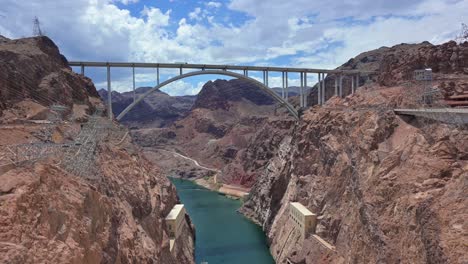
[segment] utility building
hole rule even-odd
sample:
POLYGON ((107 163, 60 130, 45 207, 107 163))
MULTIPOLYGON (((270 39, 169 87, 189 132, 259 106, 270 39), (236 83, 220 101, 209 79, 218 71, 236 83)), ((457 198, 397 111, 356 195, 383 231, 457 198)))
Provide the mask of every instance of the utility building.
POLYGON ((183 204, 176 204, 170 212, 165 219, 167 227, 169 232, 170 242, 170 249, 172 253, 173 246, 177 237, 180 235, 183 225, 185 217, 185 209, 183 204))
POLYGON ((290 210, 289 216, 290 220, 294 223, 295 228, 299 231, 300 231, 302 239, 304 239, 306 235, 310 232, 315 232, 316 222, 316 215, 311 212, 305 207, 300 203, 296 202, 291 202, 290 205, 290 210))

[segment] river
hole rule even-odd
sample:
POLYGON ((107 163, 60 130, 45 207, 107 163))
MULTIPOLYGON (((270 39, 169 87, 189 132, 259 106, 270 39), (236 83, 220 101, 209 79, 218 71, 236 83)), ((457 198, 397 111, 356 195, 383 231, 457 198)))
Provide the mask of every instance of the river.
POLYGON ((190 181, 173 178, 171 180, 176 187, 179 196, 195 226, 196 232, 195 255, 196 263, 199 264, 204 261, 210 264, 270 264, 274 263, 266 243, 266 238, 261 228, 250 221, 235 211, 241 206, 241 202, 236 200, 231 199, 202 187, 190 181))

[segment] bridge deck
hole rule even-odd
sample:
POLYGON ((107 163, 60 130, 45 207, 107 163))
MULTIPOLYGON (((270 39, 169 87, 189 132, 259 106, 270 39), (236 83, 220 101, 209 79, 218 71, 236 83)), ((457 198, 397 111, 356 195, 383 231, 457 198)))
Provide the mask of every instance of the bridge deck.
POLYGON ((375 74, 376 72, 372 71, 350 70, 334 70, 320 69, 304 68, 282 67, 254 66, 232 65, 199 64, 179 63, 155 63, 121 62, 101 62, 79 61, 68 61, 69 66, 74 66, 78 67, 82 66, 89 67, 125 67, 148 68, 153 68, 196 69, 211 69, 234 70, 260 71, 279 72, 294 72, 298 73, 302 72, 313 73, 324 73, 353 74, 375 74))

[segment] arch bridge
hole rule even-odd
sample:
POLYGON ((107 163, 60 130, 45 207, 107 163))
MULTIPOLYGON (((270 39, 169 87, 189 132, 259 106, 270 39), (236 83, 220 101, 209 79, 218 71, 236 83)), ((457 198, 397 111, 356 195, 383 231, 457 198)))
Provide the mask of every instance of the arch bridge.
POLYGON ((80 67, 82 75, 85 75, 85 67, 103 67, 107 68, 108 109, 109 118, 113 119, 112 106, 111 67, 120 68, 132 68, 134 101, 119 114, 115 119, 120 120, 132 109, 150 94, 169 84, 181 79, 193 76, 204 75, 223 75, 245 80, 255 85, 260 89, 264 91, 284 106, 294 118, 299 119, 299 114, 296 108, 289 103, 288 98, 289 91, 288 76, 289 73, 299 73, 300 77, 299 106, 302 108, 307 106, 307 98, 305 91, 307 86, 308 74, 318 74, 318 92, 317 94, 318 104, 322 105, 326 101, 325 92, 325 78, 327 74, 333 74, 338 76, 335 80, 335 95, 343 96, 343 78, 348 77, 351 81, 351 90, 353 94, 356 89, 360 85, 359 80, 360 75, 365 74, 373 74, 374 72, 354 70, 335 70, 304 68, 277 67, 257 66, 225 65, 198 64, 178 63, 142 63, 120 62, 93 62, 71 61, 68 63, 70 67, 80 67), (135 91, 135 68, 152 68, 156 70, 156 86, 137 98, 135 91), (281 95, 269 88, 269 76, 271 72, 281 72, 282 76, 282 84, 281 95), (160 83, 160 69, 179 69, 179 75, 160 83), (263 76, 263 83, 249 76, 249 72, 262 72, 263 76), (184 74, 183 69, 193 70, 184 74))

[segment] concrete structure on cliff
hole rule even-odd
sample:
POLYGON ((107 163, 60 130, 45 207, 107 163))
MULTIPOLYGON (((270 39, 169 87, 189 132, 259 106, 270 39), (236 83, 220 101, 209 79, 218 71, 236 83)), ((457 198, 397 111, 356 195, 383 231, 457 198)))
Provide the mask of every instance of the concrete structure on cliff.
POLYGON ((321 105, 326 101, 325 84, 325 79, 327 74, 333 74, 338 78, 335 78, 335 95, 343 97, 343 78, 350 78, 352 94, 360 86, 360 76, 365 75, 374 74, 376 72, 355 70, 334 70, 303 68, 256 66, 224 65, 193 64, 183 63, 150 63, 110 62, 89 62, 71 61, 68 66, 81 68, 81 74, 85 75, 85 67, 107 67, 108 110, 109 118, 113 119, 112 105, 111 68, 131 68, 133 75, 133 81, 134 101, 118 115, 117 120, 121 120, 126 114, 150 94, 169 84, 181 79, 193 76, 204 75, 223 75, 245 80, 254 84, 284 106, 296 119, 300 119, 298 111, 288 100, 289 74, 294 73, 300 75, 300 80, 299 107, 303 108, 308 106, 307 95, 305 92, 310 74, 317 74, 318 79, 317 88, 317 96, 318 104, 321 105), (157 85, 138 98, 136 97, 135 88, 135 68, 153 68, 157 70, 155 75, 157 85), (281 95, 278 94, 269 87, 269 81, 270 73, 281 73, 282 85, 282 91, 281 95), (160 83, 160 69, 179 69, 179 75, 160 83), (249 77, 249 72, 263 72, 263 83, 252 77, 249 77), (183 73, 183 69, 196 70, 187 73, 183 73))
POLYGON ((301 238, 304 239, 308 233, 315 232, 316 222, 316 215, 311 212, 305 207, 301 203, 295 202, 291 202, 289 208, 289 219, 293 222, 295 227, 301 234, 301 238))
POLYGON ((177 238, 181 233, 184 222, 185 216, 185 209, 183 204, 176 204, 170 212, 166 217, 165 220, 167 228, 168 228, 170 240, 170 251, 172 252, 175 242, 177 238))

